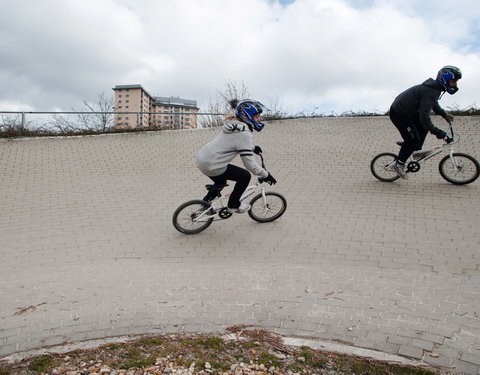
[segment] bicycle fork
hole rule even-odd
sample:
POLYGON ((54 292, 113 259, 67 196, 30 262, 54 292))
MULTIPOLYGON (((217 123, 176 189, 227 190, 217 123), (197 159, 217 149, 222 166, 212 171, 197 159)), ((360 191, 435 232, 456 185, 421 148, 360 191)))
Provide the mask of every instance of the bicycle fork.
POLYGON ((455 172, 459 172, 461 168, 458 164, 456 159, 453 154, 454 154, 453 149, 450 149, 449 154, 450 159, 452 162, 453 167, 455 172))

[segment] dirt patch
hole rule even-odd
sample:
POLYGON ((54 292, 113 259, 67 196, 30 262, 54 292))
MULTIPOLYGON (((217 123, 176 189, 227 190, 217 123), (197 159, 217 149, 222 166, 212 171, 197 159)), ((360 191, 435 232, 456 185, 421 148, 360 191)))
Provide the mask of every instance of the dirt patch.
POLYGON ((164 335, 143 337, 124 343, 111 343, 87 350, 77 350, 64 354, 50 354, 29 358, 14 364, 0 363, 0 375, 35 375, 39 374, 60 375, 95 375, 99 374, 118 375, 150 375, 159 374, 182 375, 309 375, 405 375, 409 374, 424 375, 436 375, 441 373, 433 369, 396 365, 358 357, 331 353, 305 347, 293 347, 284 344, 281 337, 265 330, 244 326, 235 326, 228 329, 230 333, 222 336, 208 335, 164 335))

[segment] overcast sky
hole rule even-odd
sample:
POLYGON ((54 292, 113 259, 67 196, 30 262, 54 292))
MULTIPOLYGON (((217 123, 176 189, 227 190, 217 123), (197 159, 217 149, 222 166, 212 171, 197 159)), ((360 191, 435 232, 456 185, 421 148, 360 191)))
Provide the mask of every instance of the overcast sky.
POLYGON ((248 87, 250 96, 267 104, 276 103, 289 113, 306 112, 387 111, 394 97, 403 90, 430 77, 435 77, 439 68, 448 64, 459 66, 465 76, 459 83, 460 91, 453 96, 446 94, 439 103, 445 108, 480 106, 480 0, 156 0, 0 0, 0 110, 47 111, 81 109, 84 100, 94 102, 100 93, 113 96, 112 88, 119 84, 140 84, 153 96, 176 96, 197 101, 202 110, 217 99, 217 93, 228 81, 248 87))

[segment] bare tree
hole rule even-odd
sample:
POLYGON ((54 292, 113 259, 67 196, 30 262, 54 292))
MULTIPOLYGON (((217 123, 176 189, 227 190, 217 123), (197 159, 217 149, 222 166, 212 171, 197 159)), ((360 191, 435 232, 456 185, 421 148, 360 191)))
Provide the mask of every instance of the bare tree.
POLYGON ((88 128, 97 130, 104 131, 113 126, 113 117, 114 105, 113 96, 106 97, 104 92, 98 95, 98 102, 91 104, 84 100, 84 107, 93 114, 83 114, 79 115, 80 122, 88 128))
POLYGON ((1 121, 0 124, 0 129, 1 131, 5 131, 10 129, 15 128, 19 129, 23 127, 21 117, 19 114, 17 114, 13 116, 9 115, 2 115, 1 121))
MULTIPOLYGON (((199 122, 202 127, 209 127, 220 126, 223 122, 222 115, 232 113, 238 101, 251 97, 247 87, 243 81, 240 85, 230 80, 225 82, 224 90, 218 90, 216 101, 210 100, 207 110, 208 114, 202 117, 199 122)), ((288 116, 278 98, 274 99, 269 99, 268 102, 264 103, 269 110, 264 116, 266 120, 280 119, 288 116)))
POLYGON ((266 104, 266 105, 269 110, 264 116, 266 120, 272 120, 286 118, 288 114, 284 111, 283 106, 280 102, 278 98, 274 98, 276 99, 269 99, 269 100, 266 104))
POLYGON ((50 125, 54 127, 57 131, 62 133, 69 132, 79 132, 87 130, 90 130, 98 132, 104 132, 114 126, 114 102, 112 97, 107 97, 104 93, 99 94, 95 103, 90 103, 84 99, 84 108, 80 111, 72 109, 73 112, 78 112, 73 119, 68 116, 54 114, 50 125))
POLYGON ((24 136, 30 136, 41 135, 47 131, 42 127, 34 127, 32 121, 26 121, 25 114, 16 113, 18 114, 10 115, 2 114, 0 122, 0 137, 3 138, 15 137, 24 136))
POLYGON ((227 113, 232 111, 232 103, 238 102, 240 100, 248 98, 249 96, 248 88, 246 86, 244 82, 242 82, 239 88, 236 83, 232 81, 226 81, 223 91, 218 91, 218 94, 221 101, 221 104, 227 113))
POLYGON ((203 128, 207 128, 212 127, 221 126, 224 114, 224 111, 222 111, 221 106, 218 102, 213 104, 211 101, 206 110, 206 114, 200 115, 197 119, 198 124, 203 128))
POLYGON ((223 124, 223 116, 232 112, 232 111, 235 106, 234 104, 240 100, 248 97, 248 90, 243 81, 240 87, 234 82, 229 80, 225 82, 225 86, 223 90, 217 90, 217 98, 212 102, 212 98, 207 108, 207 114, 203 116, 199 119, 199 123, 203 128, 219 126, 223 124))

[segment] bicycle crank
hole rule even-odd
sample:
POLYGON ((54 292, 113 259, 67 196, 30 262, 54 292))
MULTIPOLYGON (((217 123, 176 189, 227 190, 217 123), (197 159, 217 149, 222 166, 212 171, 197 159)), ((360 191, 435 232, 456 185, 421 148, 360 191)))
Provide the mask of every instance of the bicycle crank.
POLYGON ((229 211, 228 208, 223 208, 218 212, 218 216, 223 219, 226 219, 232 216, 232 212, 229 211))
POLYGON ((408 172, 415 173, 419 171, 420 169, 421 168, 419 163, 414 161, 412 161, 408 163, 407 168, 408 172))

